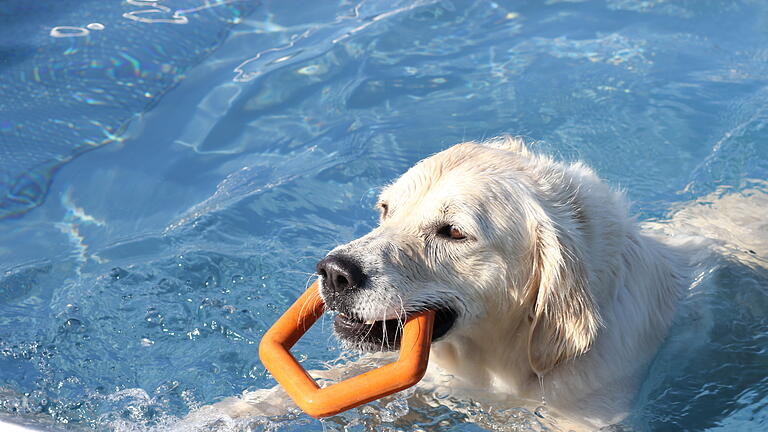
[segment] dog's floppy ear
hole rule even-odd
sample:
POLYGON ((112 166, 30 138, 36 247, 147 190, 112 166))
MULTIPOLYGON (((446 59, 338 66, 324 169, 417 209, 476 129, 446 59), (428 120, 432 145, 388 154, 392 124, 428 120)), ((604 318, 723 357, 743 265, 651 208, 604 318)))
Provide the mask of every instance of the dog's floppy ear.
POLYGON ((528 341, 528 354, 531 367, 541 377, 562 361, 581 355, 590 349, 601 324, 599 313, 587 286, 587 278, 582 262, 582 257, 574 240, 566 233, 559 231, 550 220, 541 221, 535 229, 535 240, 533 249, 533 274, 527 290, 527 304, 531 305, 531 324, 528 341))
POLYGON ((518 153, 524 156, 529 156, 529 151, 523 138, 518 136, 503 135, 484 142, 482 143, 489 147, 518 153))

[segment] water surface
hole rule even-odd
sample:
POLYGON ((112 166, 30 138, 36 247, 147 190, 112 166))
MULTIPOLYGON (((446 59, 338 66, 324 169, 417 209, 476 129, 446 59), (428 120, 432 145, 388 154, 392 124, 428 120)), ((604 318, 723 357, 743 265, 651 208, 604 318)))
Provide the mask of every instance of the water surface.
MULTIPOLYGON (((304 288, 317 260, 335 245, 366 233, 377 223, 373 206, 378 190, 417 161, 457 142, 508 133, 526 136, 534 148, 567 160, 582 159, 612 184, 625 190, 639 219, 672 231, 702 231, 724 241, 716 256, 703 257, 671 335, 652 366, 624 428, 631 430, 763 430, 768 426, 766 300, 768 250, 765 217, 768 170, 768 32, 768 4, 752 1, 453 1, 273 2, 188 0, 107 2, 61 0, 0 4, 0 412, 2 417, 55 425, 63 429, 140 430, 168 427, 191 409, 243 391, 275 385, 257 359, 257 344, 264 331, 304 288)), ((549 419, 517 408, 498 409, 448 396, 408 393, 320 422, 297 413, 278 418, 220 419, 219 429, 325 430, 555 430, 549 419)), ((326 324, 298 349, 307 367, 317 367, 341 355, 326 324)))

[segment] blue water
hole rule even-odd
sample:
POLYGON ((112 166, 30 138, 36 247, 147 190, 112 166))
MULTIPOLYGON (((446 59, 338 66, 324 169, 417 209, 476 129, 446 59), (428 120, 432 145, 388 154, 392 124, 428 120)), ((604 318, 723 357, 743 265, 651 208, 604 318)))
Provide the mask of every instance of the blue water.
MULTIPOLYGON (((721 198, 738 198, 748 203, 768 203, 768 3, 756 1, 383 1, 344 2, 167 0, 161 1, 0 1, 0 417, 63 429, 129 430, 164 429, 191 409, 241 392, 275 385, 257 359, 257 344, 264 331, 303 289, 318 260, 333 246, 366 233, 377 221, 372 208, 378 189, 420 159, 460 141, 509 133, 527 136, 537 149, 564 159, 582 159, 629 196, 638 219, 669 227, 668 217, 680 208, 708 208, 721 198)), ((768 239, 763 215, 755 226, 720 225, 722 235, 731 239, 730 252, 702 261, 671 334, 650 369, 624 430, 765 430, 768 426, 768 249, 761 249, 768 239)), ((469 401, 412 392, 320 422, 301 414, 218 423, 219 430, 491 430, 555 430, 553 425, 524 409, 484 407, 469 401)), ((336 359, 341 353, 326 324, 298 348, 308 368, 336 359)), ((765 206, 751 205, 741 212, 766 215, 765 206)))

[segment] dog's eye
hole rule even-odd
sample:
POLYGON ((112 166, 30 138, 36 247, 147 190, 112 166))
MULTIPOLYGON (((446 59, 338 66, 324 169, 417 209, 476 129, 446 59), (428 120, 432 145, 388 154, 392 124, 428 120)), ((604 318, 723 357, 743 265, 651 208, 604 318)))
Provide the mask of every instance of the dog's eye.
POLYGON ((381 216, 382 218, 387 216, 389 209, 389 205, 386 203, 382 203, 384 202, 378 204, 378 205, 381 210, 381 216))
POLYGON ((459 229, 453 225, 445 225, 438 229, 437 234, 442 237, 449 238, 453 240, 461 240, 466 238, 466 235, 459 229))

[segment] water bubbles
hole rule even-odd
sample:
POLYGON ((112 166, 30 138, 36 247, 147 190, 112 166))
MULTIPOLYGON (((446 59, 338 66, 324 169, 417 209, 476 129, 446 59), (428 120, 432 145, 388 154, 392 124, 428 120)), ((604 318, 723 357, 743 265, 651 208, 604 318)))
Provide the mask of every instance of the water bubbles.
POLYGON ((129 273, 123 269, 119 267, 115 267, 113 268, 112 268, 109 275, 114 280, 119 280, 124 277, 129 273))
MULTIPOLYGON (((188 24, 188 18, 183 14, 190 11, 179 10, 174 12, 167 6, 162 5, 160 0, 127 0, 128 4, 147 8, 124 13, 122 16, 127 19, 144 23, 159 23, 182 24, 188 24)), ((194 8, 192 11, 197 11, 194 8)), ((203 8, 212 7, 208 6, 203 8)))
POLYGON ((73 318, 69 318, 71 319, 66 320, 64 324, 64 328, 68 329, 72 329, 75 331, 79 330, 82 326, 82 324, 80 320, 73 318))
POLYGON ((85 27, 67 26, 60 26, 52 28, 50 32, 50 36, 58 38, 75 37, 81 37, 88 36, 91 30, 99 31, 104 30, 105 26, 100 23, 95 22, 87 24, 85 27))
POLYGON ((90 33, 88 29, 84 28, 69 26, 61 26, 55 27, 50 31, 50 36, 59 38, 70 37, 81 37, 86 36, 90 33))
POLYGON ((158 311, 154 309, 149 309, 145 315, 144 320, 149 323, 151 323, 151 326, 154 326, 162 324, 163 318, 162 314, 158 311))

